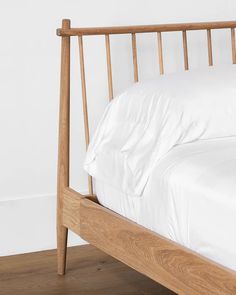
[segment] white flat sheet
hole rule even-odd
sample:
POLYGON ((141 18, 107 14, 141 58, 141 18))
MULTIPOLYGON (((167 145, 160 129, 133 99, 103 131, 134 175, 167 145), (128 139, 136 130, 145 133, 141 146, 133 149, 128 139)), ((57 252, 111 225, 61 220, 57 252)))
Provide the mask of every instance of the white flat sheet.
POLYGON ((236 149, 236 137, 222 139, 201 141, 177 146, 165 156, 152 172, 141 198, 136 198, 123 193, 112 186, 96 180, 96 192, 100 203, 118 213, 162 235, 187 247, 219 263, 236 271, 236 149))

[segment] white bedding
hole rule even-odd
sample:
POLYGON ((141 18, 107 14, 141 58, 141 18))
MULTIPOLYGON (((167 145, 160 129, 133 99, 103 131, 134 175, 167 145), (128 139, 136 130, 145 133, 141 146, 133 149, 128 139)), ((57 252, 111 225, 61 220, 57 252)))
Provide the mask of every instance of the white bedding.
POLYGON ((89 174, 121 190, 134 196, 141 196, 150 175, 155 166, 174 146, 203 139, 211 139, 223 137, 236 136, 236 65, 230 66, 193 70, 187 72, 164 75, 151 81, 137 83, 116 98, 109 104, 89 147, 85 163, 85 168, 89 174))
POLYGON ((174 148, 155 166, 150 176, 141 198, 135 198, 101 181, 96 181, 96 190, 99 201, 105 206, 162 235, 187 247, 231 269, 236 270, 236 236, 235 232, 236 224, 236 137, 212 140, 204 140, 181 145, 174 148))

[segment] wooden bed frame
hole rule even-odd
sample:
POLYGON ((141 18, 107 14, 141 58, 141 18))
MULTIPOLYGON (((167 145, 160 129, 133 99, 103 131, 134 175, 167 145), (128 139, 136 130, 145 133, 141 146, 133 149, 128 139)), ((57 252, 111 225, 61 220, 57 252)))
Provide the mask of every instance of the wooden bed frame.
POLYGON ((236 56, 235 33, 236 21, 195 23, 152 25, 141 26, 82 28, 71 28, 70 21, 65 19, 62 23, 62 28, 57 30, 57 35, 61 37, 62 42, 61 57, 60 117, 59 128, 58 190, 57 217, 58 265, 58 274, 65 275, 66 261, 67 237, 68 229, 78 234, 85 240, 138 271, 179 294, 193 295, 198 294, 236 294, 236 272, 226 268, 194 252, 151 231, 121 216, 99 204, 93 190, 92 177, 88 178, 89 195, 84 196, 70 188, 69 180, 70 108, 70 40, 72 36, 77 36, 79 41, 83 107, 86 147, 89 143, 89 128, 84 65, 83 42, 83 35, 105 35, 105 40, 107 63, 109 97, 111 101, 113 94, 111 57, 109 35, 114 34, 130 34, 132 39, 133 64, 134 68, 134 82, 138 81, 138 70, 136 40, 136 33, 156 33, 160 75, 164 73, 162 46, 162 32, 182 31, 184 59, 184 68, 188 70, 187 30, 206 30, 209 65, 213 65, 211 30, 216 29, 231 29, 232 53, 232 61, 236 64, 236 56))

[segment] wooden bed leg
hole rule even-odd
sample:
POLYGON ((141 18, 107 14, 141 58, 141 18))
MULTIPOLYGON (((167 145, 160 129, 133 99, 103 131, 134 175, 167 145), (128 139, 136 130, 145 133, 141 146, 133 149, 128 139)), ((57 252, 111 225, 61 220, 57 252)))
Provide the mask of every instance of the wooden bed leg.
MULTIPOLYGON (((61 69, 60 92, 59 136, 58 159, 58 176, 57 199, 57 249, 58 275, 65 275, 66 264, 67 240, 68 230, 63 224, 63 207, 64 189, 69 186, 69 149, 70 117, 70 37, 62 37, 61 56, 61 69)), ((70 20, 62 20, 62 29, 70 29, 70 20)))
POLYGON ((58 265, 57 270, 59 275, 64 275, 66 270, 66 262, 67 246, 67 242, 68 230, 67 228, 63 226, 59 226, 57 229, 57 263, 58 265))

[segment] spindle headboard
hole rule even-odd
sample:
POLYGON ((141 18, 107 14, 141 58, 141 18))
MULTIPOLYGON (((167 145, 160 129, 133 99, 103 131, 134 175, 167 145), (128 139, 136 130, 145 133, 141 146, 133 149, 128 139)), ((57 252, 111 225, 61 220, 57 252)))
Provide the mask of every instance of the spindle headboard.
MULTIPOLYGON (((69 186, 69 122, 70 112, 69 108, 70 104, 70 37, 77 36, 80 50, 80 64, 83 108, 84 118, 85 137, 86 147, 88 147, 89 141, 89 127, 87 103, 86 85, 84 63, 83 40, 83 36, 92 35, 105 35, 105 41, 107 65, 109 100, 113 99, 113 91, 112 68, 110 44, 110 35, 117 34, 130 34, 132 41, 133 69, 135 83, 139 80, 136 38, 136 33, 153 33, 157 34, 157 50, 160 74, 164 74, 163 52, 162 37, 162 33, 180 31, 182 33, 184 64, 185 70, 189 70, 187 38, 187 32, 195 30, 205 30, 208 52, 208 60, 209 66, 213 66, 212 42, 211 31, 217 29, 227 29, 231 30, 232 58, 233 63, 236 64, 236 46, 235 33, 236 21, 212 22, 190 23, 167 24, 136 26, 107 27, 81 28, 71 28, 70 20, 64 19, 62 22, 62 28, 57 29, 57 35, 62 37, 61 75, 60 117, 59 144, 59 171, 58 175, 59 191, 63 190, 63 188, 69 186)), ((89 189, 89 195, 93 194, 93 188, 92 179, 89 175, 88 183, 89 189)))

